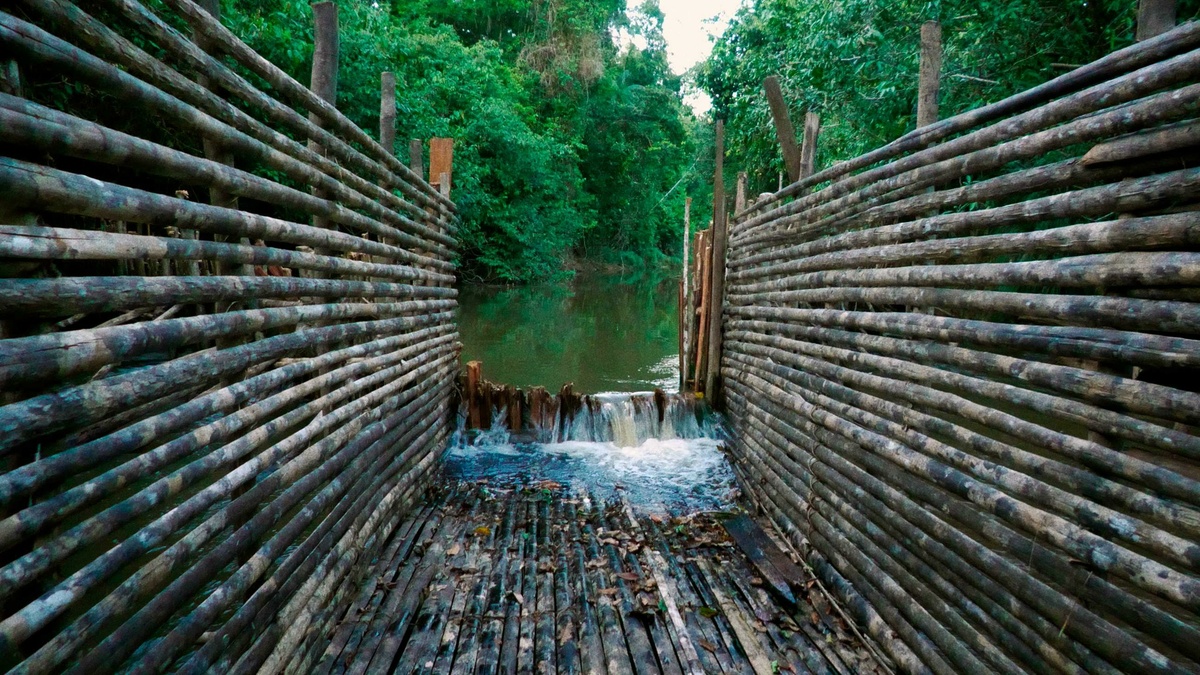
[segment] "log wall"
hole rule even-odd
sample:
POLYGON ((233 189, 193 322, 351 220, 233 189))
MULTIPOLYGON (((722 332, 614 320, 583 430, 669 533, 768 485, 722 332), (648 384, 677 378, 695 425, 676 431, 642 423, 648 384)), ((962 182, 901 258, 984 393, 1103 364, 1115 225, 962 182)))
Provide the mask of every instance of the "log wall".
POLYGON ((1200 264, 1200 25, 1189 23, 1000 102, 927 125, 873 152, 806 177, 736 214, 730 232, 721 368, 739 472, 755 500, 799 544, 809 563, 906 673, 1031 672, 1183 673, 1200 671, 1200 264))
POLYGON ((306 637, 327 630, 425 482, 447 442, 457 359, 454 204, 365 133, 330 104, 336 81, 317 95, 258 55, 193 0, 16 1, 0 12, 0 386, 0 665, 20 672, 199 671, 306 671, 306 637))

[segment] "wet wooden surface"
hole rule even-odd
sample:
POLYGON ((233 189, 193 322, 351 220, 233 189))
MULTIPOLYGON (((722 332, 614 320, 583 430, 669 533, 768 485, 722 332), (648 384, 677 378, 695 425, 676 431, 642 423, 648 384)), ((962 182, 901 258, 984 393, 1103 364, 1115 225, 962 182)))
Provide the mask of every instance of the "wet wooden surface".
MULTIPOLYGON (((761 568, 744 555, 721 524, 726 514, 637 514, 623 502, 600 504, 548 482, 509 488, 469 482, 446 487, 396 531, 357 591, 335 610, 342 616, 330 634, 313 636, 312 670, 321 673, 661 673, 884 673, 810 578, 787 578, 797 604, 791 606, 762 576, 761 568)), ((769 533, 759 529, 757 546, 775 546, 769 533)), ((798 566, 788 574, 806 574, 798 566)), ((776 549, 770 555, 788 556, 776 549)))

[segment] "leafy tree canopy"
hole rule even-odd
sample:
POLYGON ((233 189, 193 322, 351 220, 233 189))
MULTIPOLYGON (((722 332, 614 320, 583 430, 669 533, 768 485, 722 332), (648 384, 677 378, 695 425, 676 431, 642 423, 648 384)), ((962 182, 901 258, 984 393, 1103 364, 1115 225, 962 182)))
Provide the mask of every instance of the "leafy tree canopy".
MULTIPOLYGON (((470 278, 518 282, 560 275, 572 256, 616 258, 639 263, 679 253, 683 202, 689 191, 703 190, 702 181, 687 178, 697 152, 694 117, 681 101, 680 80, 668 70, 661 30, 663 16, 654 0, 627 12, 624 0, 380 0, 339 3, 341 51, 337 107, 365 129, 378 129, 380 71, 394 71, 397 79, 397 139, 449 137, 456 139, 453 196, 460 208, 464 274, 470 278)), ((224 20, 241 38, 302 82, 307 82, 312 56, 312 18, 308 3, 295 0, 224 0, 224 20)))
MULTIPOLYGON (((726 119, 733 162, 750 169, 754 188, 775 190, 778 173, 784 170, 761 85, 767 75, 779 74, 795 121, 808 109, 821 114, 822 128, 818 149, 818 168, 851 158, 894 139, 915 127, 921 22, 938 19, 942 25, 944 48, 939 112, 945 117, 989 103, 1034 86, 1133 42, 1136 0, 750 0, 739 12, 697 75, 698 84, 713 98, 715 114, 726 119)), ((1199 2, 1184 0, 1177 11, 1181 19, 1195 16, 1199 2)))

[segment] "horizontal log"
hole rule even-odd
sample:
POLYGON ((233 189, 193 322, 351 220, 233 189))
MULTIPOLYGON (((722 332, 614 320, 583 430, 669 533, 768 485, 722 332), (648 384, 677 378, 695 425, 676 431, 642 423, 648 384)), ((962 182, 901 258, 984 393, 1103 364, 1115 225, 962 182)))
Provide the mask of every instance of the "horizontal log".
POLYGON ((860 302, 875 305, 904 305, 918 307, 933 307, 994 316, 1000 315, 1019 321, 1035 320, 1054 325, 1071 325, 1112 328, 1123 330, 1171 333, 1188 336, 1200 334, 1200 307, 1193 303, 1163 300, 1149 300, 1103 296, 1029 293, 981 290, 937 289, 914 287, 860 288, 835 288, 743 294, 731 292, 728 297, 729 305, 803 304, 860 302))
MULTIPOLYGON (((206 78, 243 100, 250 108, 261 112, 299 137, 315 138, 341 164, 351 167, 360 174, 385 184, 408 189, 407 194, 414 194, 411 188, 380 163, 364 155, 320 125, 314 123, 288 106, 264 94, 234 72, 218 59, 210 56, 135 0, 109 0, 115 9, 178 59, 205 73, 206 78)), ((133 55, 134 47, 109 57, 130 67, 141 68, 138 72, 165 89, 195 104, 208 103, 210 115, 222 112, 236 120, 240 110, 213 97, 206 96, 203 89, 197 91, 188 86, 187 80, 178 81, 169 69, 158 79, 152 78, 158 71, 158 61, 140 54, 133 55)), ((420 205, 389 196, 387 203, 402 209, 424 221, 424 212, 420 205)), ((86 24, 77 8, 68 6, 61 11, 70 24, 86 24)), ((112 49, 113 40, 102 38, 92 43, 98 49, 112 49)), ((453 205, 441 204, 437 209, 449 212, 453 205)), ((48 0, 59 7, 64 0, 48 0)), ((47 0, 30 0, 44 6, 47 0)), ((285 143, 276 143, 276 147, 291 147, 285 143)), ((297 151, 305 147, 298 144, 297 151)))
MULTIPOLYGON (((259 200, 285 208, 314 213, 363 233, 370 233, 409 247, 426 249, 444 258, 453 256, 451 248, 396 229, 344 207, 334 201, 323 199, 215 161, 197 157, 10 96, 0 95, 0 139, 23 147, 137 169, 150 174, 184 180, 233 195, 259 200)), ((422 259, 410 253, 399 259, 410 262, 422 259)), ((430 265, 442 261, 426 259, 430 265)))
POLYGON ((447 245, 454 245, 453 239, 382 206, 374 199, 386 199, 386 191, 347 170, 334 168, 329 175, 231 127, 201 111, 27 22, 0 12, 0 41, 13 50, 46 66, 69 74, 137 105, 143 105, 173 119, 186 130, 219 139, 226 148, 254 161, 259 161, 287 175, 296 182, 318 187, 354 208, 360 208, 383 220, 447 245))
MULTIPOLYGON (((1023 201, 1016 204, 959 213, 942 214, 911 221, 830 236, 741 258, 733 279, 749 278, 764 273, 784 273, 821 269, 825 266, 867 264, 874 258, 904 260, 905 254, 939 256, 951 242, 963 248, 963 262, 1013 251, 1092 252, 1146 248, 1144 244, 1133 239, 1127 220, 1091 222, 1025 232, 984 233, 989 230, 1042 226, 1047 221, 1103 217, 1114 212, 1131 213, 1171 205, 1191 198, 1200 188, 1200 172, 1185 170, 1023 201), (776 261, 783 264, 762 265, 776 261)), ((1165 216, 1129 218, 1143 229, 1146 241, 1162 246, 1185 245, 1194 238, 1194 221, 1189 214, 1174 214, 1165 216)))
MULTIPOLYGON (((812 342, 782 338, 765 338, 794 352, 841 362, 867 365, 876 371, 898 380, 932 384, 1014 405, 1074 422, 1108 435, 1134 440, 1147 446, 1178 453, 1187 457, 1195 457, 1200 439, 1164 426, 1095 406, 1025 388, 934 367, 905 358, 916 345, 856 334, 841 334, 837 331, 807 331, 801 327, 782 327, 783 334, 809 338, 812 342), (831 342, 834 346, 821 345, 815 340, 831 342)), ((1184 498, 1193 503, 1200 503, 1197 480, 1182 480, 1176 472, 1130 457, 1124 460, 1092 445, 1058 444, 1052 446, 1099 471, 1114 472, 1146 484, 1171 495, 1184 498)), ((996 417, 993 424, 1005 418, 996 417)))
POLYGON ((313 248, 355 252, 392 258, 403 258, 403 249, 347 234, 251 213, 202 204, 99 181, 90 177, 61 171, 8 158, 0 158, 0 194, 8 203, 25 209, 168 227, 309 246, 313 248))
MULTIPOLYGON (((156 563, 145 566, 46 645, 53 651, 45 656, 61 663, 108 618, 129 610, 135 600, 167 584, 166 594, 158 597, 174 600, 170 589, 182 585, 172 581, 183 566, 194 564, 193 552, 243 515, 259 511, 261 502, 276 490, 303 481, 308 490, 320 483, 322 474, 341 467, 331 457, 340 456, 348 460, 356 445, 377 440, 363 430, 384 431, 378 421, 401 416, 419 391, 401 399, 393 396, 448 363, 445 356, 428 360, 426 366, 410 371, 409 376, 395 379, 368 397, 361 397, 321 418, 319 425, 311 425, 279 442, 142 529, 143 535, 130 537, 56 586, 56 591, 45 595, 0 623, 0 636, 17 645, 42 624, 61 613, 84 596, 87 590, 145 553, 197 515, 272 464, 280 463, 279 468, 215 513, 158 556, 156 563), (321 432, 329 433, 322 440, 316 440, 321 432)), ((230 537, 225 543, 234 547, 246 545, 254 538, 230 537)), ((207 566, 199 573, 210 574, 218 571, 207 566)), ((303 488, 287 496, 294 500, 303 488)), ((255 431, 264 435, 267 429, 260 427, 255 431)))
MULTIPOLYGON (((839 163, 806 179, 799 181, 772 195, 770 201, 753 206, 753 211, 785 198, 796 195, 821 183, 847 175, 852 172, 909 152, 920 150, 954 134, 1048 102, 1084 87, 1095 86, 1128 71, 1137 70, 1200 44, 1200 23, 1187 22, 1164 34, 1114 52, 1044 83, 1001 100, 937 122, 909 133, 894 141, 854 159, 839 163)), ((736 214, 737 219, 742 220, 746 212, 736 214)))
MULTIPOLYGON (((1101 619, 1085 607, 1060 594, 1028 573, 1025 563, 1012 563, 976 541, 955 526, 940 520, 936 514, 954 504, 952 512, 960 520, 972 512, 952 501, 940 490, 910 479, 906 473, 884 468, 891 465, 881 458, 872 459, 863 470, 849 464, 848 457, 859 463, 872 456, 850 441, 838 441, 827 447, 824 443, 833 441, 834 433, 806 421, 818 442, 808 444, 824 461, 855 470, 861 485, 870 480, 872 494, 879 494, 887 503, 924 528, 958 553, 974 560, 980 573, 990 575, 998 587, 1019 588, 1023 597, 1074 639, 1082 641, 1106 657, 1136 670, 1173 673, 1181 672, 1180 668, 1127 633, 1101 619), (905 494, 933 500, 928 509, 917 501, 909 501, 905 494), (885 481, 878 477, 887 477, 886 483, 903 485, 904 492, 886 486, 885 481)), ((777 414, 785 415, 783 405, 792 410, 800 410, 789 394, 762 380, 730 371, 730 377, 744 383, 755 381, 754 390, 764 394, 755 398, 777 414)), ((1050 563, 1046 556, 1031 556, 1028 551, 1013 551, 1015 560, 1035 561, 1039 567, 1050 563)), ((1066 560, 1060 558, 1061 566, 1055 579, 1065 581, 1074 578, 1078 570, 1065 575, 1062 570, 1072 569, 1066 560)), ((1087 579, 1086 586, 1099 587, 1105 583, 1093 575, 1084 573, 1087 579)), ((1116 590, 1117 598, 1125 602, 1133 598, 1127 592, 1116 590)), ((967 531, 978 537, 978 530, 972 532, 967 524, 967 531)), ((793 442, 804 442, 797 437, 793 442)))
MULTIPOLYGON (((447 344, 452 338, 443 336, 334 369, 308 381, 293 386, 233 412, 212 423, 203 425, 57 495, 21 510, 0 522, 0 548, 6 549, 58 522, 85 506, 118 493, 121 488, 208 445, 218 444, 259 424, 269 423, 278 431, 285 431, 288 425, 281 421, 286 406, 297 405, 285 414, 297 424, 309 420, 323 409, 365 392, 368 387, 384 381, 374 370, 395 374, 404 372, 394 363, 447 344), (329 394, 320 397, 320 401, 298 404, 313 394, 330 390, 329 394)), ((37 560, 42 568, 100 537, 159 503, 163 503, 210 471, 214 464, 194 461, 184 470, 175 472, 122 501, 120 505, 92 522, 103 523, 98 527, 85 522, 60 536, 43 539, 39 549, 20 560, 37 560)), ((234 461, 238 456, 226 453, 224 464, 234 461)), ((7 567, 0 569, 0 579, 8 579, 7 567)))
POLYGON ((260 299, 329 298, 451 299, 457 296, 456 289, 405 284, 290 277, 251 277, 231 276, 215 277, 182 276, 174 277, 62 277, 51 279, 0 279, 0 313, 28 316, 58 316, 75 314, 123 311, 139 307, 187 303, 205 303, 260 299))
POLYGON ((304 108, 320 117, 322 121, 343 134, 348 139, 367 149, 375 158, 404 179, 395 185, 426 206, 454 209, 453 203, 441 195, 393 155, 339 112, 336 107, 322 99, 255 52, 218 21, 190 0, 166 0, 166 4, 186 18, 193 27, 206 38, 213 41, 245 67, 268 82, 274 89, 301 103, 304 108))
MULTIPOLYGON (((1180 252, 1116 252, 1023 262, 959 264, 938 265, 933 263, 948 259, 959 263, 950 255, 929 260, 930 264, 867 269, 856 266, 799 274, 782 279, 739 285, 736 290, 746 294, 831 287, 923 287, 985 289, 1000 287, 1019 288, 1054 288, 1061 292, 1074 289, 1091 291, 1101 287, 1113 295, 1128 287, 1193 286, 1200 282, 1200 254, 1180 252)), ((1196 218, 1194 232, 1200 242, 1200 218, 1196 218)), ((1045 255, 1035 248, 1026 252, 1030 256, 1045 255)), ((968 244, 966 258, 972 258, 968 244)))
POLYGON ((922 167, 953 166, 953 159, 975 156, 971 169, 976 172, 981 168, 979 160, 989 156, 984 149, 1000 143, 1020 155, 1036 146, 1043 148, 1029 156, 1036 156, 1047 149, 1134 130, 1145 125, 1145 121, 1121 120, 1118 111, 1089 116, 1085 114, 1143 99, 1129 108, 1173 109, 1174 93, 1150 95, 1155 92, 1187 81, 1195 75, 1200 63, 1200 53, 1189 52, 1162 61, 1145 63, 1139 69, 976 131, 834 183, 822 190, 743 222, 736 238, 741 239, 752 233, 755 227, 797 213, 815 205, 830 203, 844 196, 854 194, 856 199, 862 199, 864 190, 880 193, 896 183, 896 178, 907 173, 919 175, 922 167), (1064 132, 1075 139, 1070 141, 1063 137, 1064 132))
POLYGON ((1082 157, 1081 164, 1092 165, 1110 162, 1127 161, 1145 156, 1175 151, 1194 147, 1200 144, 1200 123, 1191 122, 1118 139, 1095 146, 1082 157))
POLYGON ((118 375, 40 395, 0 408, 0 453, 10 453, 21 444, 70 425, 84 424, 167 394, 177 389, 179 381, 216 383, 220 378, 240 373, 256 364, 277 359, 297 351, 352 338, 408 328, 416 328, 453 321, 453 313, 435 314, 324 326, 272 337, 231 348, 196 353, 131 373, 118 375))
POLYGON ((11 339, 0 343, 0 386, 24 386, 57 378, 64 378, 95 370, 105 365, 150 352, 169 350, 210 339, 246 335, 265 330, 296 326, 303 323, 389 317, 409 313, 431 313, 455 309, 455 300, 441 299, 386 303, 344 303, 252 310, 245 310, 95 329, 88 329, 11 339))
MULTIPOLYGON (((1197 97, 1200 93, 1200 83, 1151 95, 1143 99, 1093 115, 1088 115, 1062 125, 1015 138, 995 146, 986 146, 965 154, 942 153, 946 158, 930 164, 922 164, 893 176, 878 180, 856 192, 815 205, 808 211, 771 220, 774 230, 781 225, 795 223, 802 227, 819 221, 821 216, 831 214, 912 183, 931 180, 948 180, 998 169, 1012 162, 1034 160, 1048 153, 1083 142, 1093 141, 1193 116, 1200 112, 1197 97)), ((771 231, 757 233, 749 232, 742 235, 739 244, 744 250, 777 240, 784 235, 771 231)), ((1185 68, 1200 72, 1200 53, 1196 53, 1185 68)), ((1194 76, 1195 72, 1176 76, 1180 78, 1194 76)))
MULTIPOLYGON (((177 432, 212 415, 236 415, 249 420, 251 413, 238 409, 251 400, 262 400, 283 386, 291 398, 301 395, 292 383, 319 370, 393 350, 436 336, 455 333, 452 326, 444 325, 412 330, 406 325, 388 327, 408 332, 388 336, 391 331, 380 330, 373 339, 365 343, 327 352, 319 356, 281 365, 265 372, 194 398, 190 397, 155 414, 141 414, 132 424, 120 426, 110 433, 88 440, 0 475, 0 505, 10 506, 14 501, 27 496, 49 483, 62 481, 72 474, 81 474, 94 466, 170 438, 177 432)), ((81 487, 58 494, 50 500, 38 504, 38 509, 53 501, 68 500, 76 489, 82 490, 89 501, 105 491, 81 487)), ((188 438, 208 442, 208 432, 194 429, 183 437, 175 438, 172 443, 185 444, 188 438)), ((109 477, 126 480, 121 466, 90 480, 101 481, 109 477)), ((363 367, 360 360, 349 373, 357 372, 363 367)), ((24 520, 18 513, 13 519, 24 520)))
POLYGON ((1005 348, 1053 356, 1066 356, 1150 367, 1200 367, 1200 340, 1100 328, 1004 323, 900 312, 770 307, 745 305, 728 308, 727 315, 809 326, 823 326, 894 335, 904 338, 1005 348))

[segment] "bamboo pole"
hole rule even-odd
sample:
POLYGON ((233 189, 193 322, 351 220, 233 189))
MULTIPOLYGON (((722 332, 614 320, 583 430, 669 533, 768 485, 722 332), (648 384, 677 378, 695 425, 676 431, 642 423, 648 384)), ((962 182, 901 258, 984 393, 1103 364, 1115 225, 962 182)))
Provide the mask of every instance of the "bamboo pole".
POLYGON ((439 203, 453 210, 453 204, 437 199, 436 193, 428 188, 422 179, 388 153, 374 140, 351 122, 333 106, 294 80, 252 50, 218 22, 214 22, 189 0, 166 0, 166 4, 178 13, 192 21, 205 36, 217 42, 240 63, 265 80, 275 89, 291 99, 297 100, 325 123, 345 135, 348 139, 365 147, 377 159, 406 180, 397 182, 396 186, 423 206, 439 203))
POLYGON ((723 173, 724 161, 724 120, 717 120, 715 134, 714 217, 712 231, 712 248, 710 272, 710 301, 708 313, 708 340, 707 369, 705 375, 705 395, 715 403, 718 399, 719 374, 722 351, 722 323, 725 289, 726 246, 728 240, 725 190, 723 173))
POLYGON ((772 75, 764 79, 763 86, 773 121, 778 141, 781 147, 790 183, 794 183, 803 177, 803 166, 802 151, 797 145, 795 131, 791 120, 786 101, 783 96, 778 75, 772 75))
POLYGON ((380 132, 379 133, 380 143, 388 153, 394 153, 396 133, 396 81, 394 72, 386 71, 381 74, 380 132))
MULTIPOLYGON (((255 138, 124 72, 110 68, 100 60, 28 23, 7 15, 0 15, 0 33, 25 54, 46 64, 70 73, 118 96, 125 97, 159 111, 200 133, 220 137, 225 145, 239 154, 267 164, 290 175, 297 182, 318 187, 356 207, 444 244, 453 245, 454 239, 441 233, 423 230, 423 226, 408 217, 384 207, 379 202, 406 203, 369 181, 277 133, 269 139, 255 138), (325 172, 314 169, 314 165, 321 166, 325 172), (297 160, 293 155, 305 157, 304 161, 297 160)), ((203 15, 203 21, 212 19, 198 9, 203 15)))
POLYGON ((933 21, 927 21, 922 24, 920 31, 920 58, 916 128, 928 127, 938 121, 938 105, 942 59, 942 32, 940 23, 933 21))
POLYGON ((1157 36, 1167 32, 1174 28, 1176 23, 1176 0, 1139 0, 1136 25, 1136 39, 1140 42, 1157 36))
POLYGON ((1200 41, 1200 24, 1190 22, 1176 30, 1154 39, 1125 48, 1042 84, 1005 99, 916 130, 882 147, 849 161, 840 163, 773 195, 768 204, 777 202, 815 185, 909 152, 930 146, 958 132, 1042 105, 1054 99, 1158 61, 1186 50, 1200 41))

